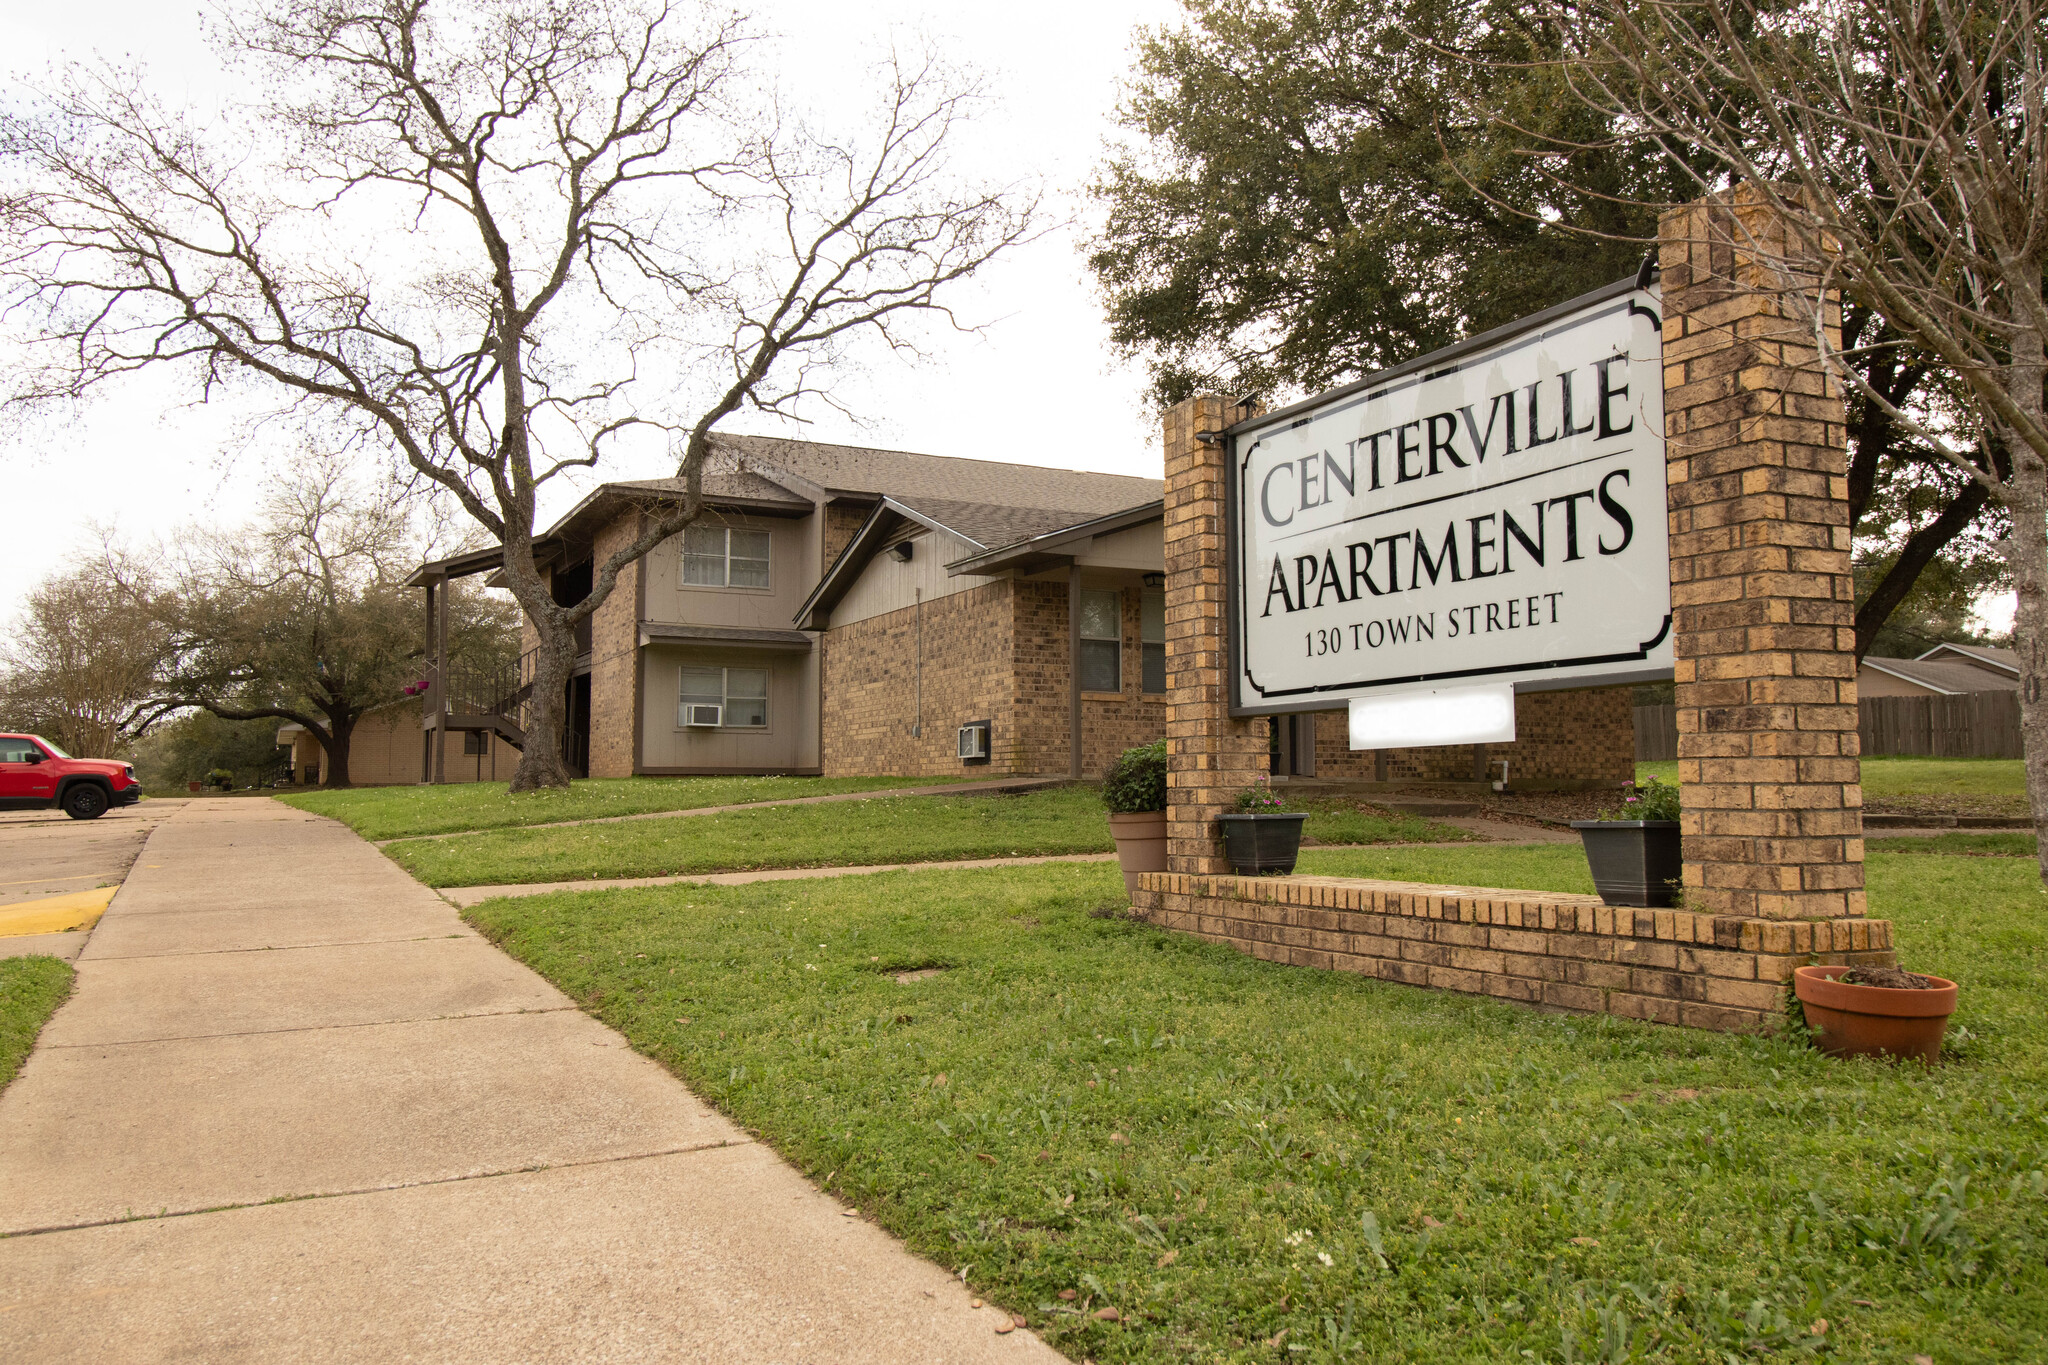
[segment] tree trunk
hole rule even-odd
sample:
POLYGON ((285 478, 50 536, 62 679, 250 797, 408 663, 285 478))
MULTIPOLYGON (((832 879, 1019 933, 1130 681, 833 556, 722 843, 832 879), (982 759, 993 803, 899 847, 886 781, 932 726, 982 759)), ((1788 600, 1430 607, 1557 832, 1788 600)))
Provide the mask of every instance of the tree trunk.
MULTIPOLYGON (((2037 836, 2037 858, 2043 882, 2048 884, 2048 698, 2043 680, 2048 680, 2048 466, 2041 453, 2013 433, 2010 507, 2012 526, 2008 555, 2016 586, 2015 647, 2019 659, 2021 720, 2028 798, 2037 836)), ((2010 385, 2016 404, 2039 424, 2043 411, 2043 339, 2036 333, 2023 333, 2014 340, 2010 385)))
POLYGON ((327 768, 325 785, 330 788, 346 788, 352 785, 349 768, 349 761, 355 717, 330 717, 329 726, 332 736, 323 738, 327 768))
POLYGON ((1934 520, 1912 533, 1889 572, 1875 585, 1855 616, 1855 657, 1859 666, 1879 633, 1916 584, 1921 572, 1973 522, 1988 500, 1988 489, 1973 480, 1934 520))
POLYGON ((574 629, 529 612, 527 617, 535 627, 538 637, 523 754, 509 786, 512 793, 570 786, 571 776, 563 754, 566 735, 566 692, 576 652, 574 629))

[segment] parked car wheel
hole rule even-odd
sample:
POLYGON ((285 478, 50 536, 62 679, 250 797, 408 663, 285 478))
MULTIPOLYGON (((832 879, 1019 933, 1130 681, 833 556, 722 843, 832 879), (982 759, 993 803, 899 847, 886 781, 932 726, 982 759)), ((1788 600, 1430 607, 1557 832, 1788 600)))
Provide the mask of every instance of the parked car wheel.
POLYGON ((96 819, 108 809, 110 803, 106 791, 95 783, 82 781, 67 789, 61 799, 61 805, 67 815, 76 820, 96 819))

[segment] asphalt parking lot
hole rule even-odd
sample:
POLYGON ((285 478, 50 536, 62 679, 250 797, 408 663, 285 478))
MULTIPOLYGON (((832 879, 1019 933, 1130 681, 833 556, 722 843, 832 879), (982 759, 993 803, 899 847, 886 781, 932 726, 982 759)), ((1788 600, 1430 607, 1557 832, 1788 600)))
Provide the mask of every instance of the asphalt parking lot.
POLYGON ((74 959, 89 935, 85 931, 5 935, 4 926, 8 910, 21 911, 35 903, 121 884, 141 852, 151 830, 182 803, 173 800, 147 800, 137 805, 113 810, 93 821, 75 821, 55 810, 0 812, 0 957, 42 953, 74 959))

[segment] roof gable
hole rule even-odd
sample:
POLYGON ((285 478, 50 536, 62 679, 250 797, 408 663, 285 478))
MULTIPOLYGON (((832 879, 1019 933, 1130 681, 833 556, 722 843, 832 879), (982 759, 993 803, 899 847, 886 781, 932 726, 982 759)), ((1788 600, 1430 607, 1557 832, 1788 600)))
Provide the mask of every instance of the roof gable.
POLYGON ((713 438, 722 467, 758 473, 772 479, 780 470, 835 494, 862 497, 893 496, 900 500, 933 499, 965 505, 1054 510, 1076 513, 1076 521, 1163 497, 1163 480, 958 457, 932 455, 757 436, 721 435, 713 438))

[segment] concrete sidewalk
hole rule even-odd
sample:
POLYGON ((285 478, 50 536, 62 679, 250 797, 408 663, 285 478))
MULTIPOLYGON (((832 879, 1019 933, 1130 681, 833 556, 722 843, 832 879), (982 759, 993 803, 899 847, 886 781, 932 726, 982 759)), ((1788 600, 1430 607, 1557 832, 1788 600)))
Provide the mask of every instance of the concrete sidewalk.
POLYGON ((1028 1332, 996 1333, 1006 1315, 972 1307, 963 1286, 838 1205, 538 977, 482 941, 441 901, 340 825, 269 802, 194 800, 162 824, 79 958, 77 987, 0 1103, 0 1360, 121 1361, 1059 1361, 1028 1332))

